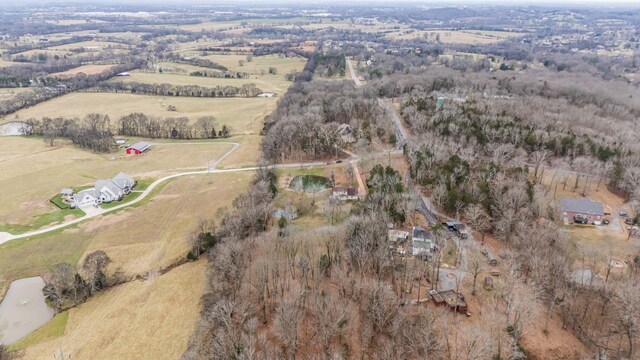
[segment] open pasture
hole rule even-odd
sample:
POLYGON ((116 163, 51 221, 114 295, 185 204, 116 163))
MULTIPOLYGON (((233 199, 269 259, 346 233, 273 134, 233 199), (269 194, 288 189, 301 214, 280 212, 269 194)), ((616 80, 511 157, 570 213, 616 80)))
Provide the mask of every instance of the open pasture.
POLYGON ((294 71, 301 71, 307 60, 303 58, 290 58, 282 56, 273 55, 261 56, 254 56, 250 62, 246 61, 247 57, 244 55, 209 55, 204 58, 206 58, 226 67, 231 71, 242 72, 246 72, 257 75, 268 74, 269 67, 273 67, 277 69, 279 75, 285 76, 284 74, 294 71), (239 65, 242 60, 243 66, 239 65))
POLYGON ((393 31, 386 36, 396 40, 405 40, 419 38, 426 38, 436 42, 438 38, 440 42, 450 44, 490 44, 511 38, 526 35, 522 33, 493 31, 463 30, 456 31, 452 30, 431 30, 427 31, 415 30, 403 30, 399 31, 393 31))
POLYGON ((233 199, 248 187, 253 175, 251 172, 240 172, 186 176, 178 178, 167 183, 156 192, 149 195, 149 200, 145 200, 129 208, 88 220, 72 227, 37 236, 11 241, 0 245, 0 293, 11 281, 19 278, 40 275, 47 272, 51 266, 61 262, 67 262, 74 265, 81 261, 85 253, 99 249, 105 250, 112 260, 111 269, 123 269, 127 277, 140 274, 169 265, 177 259, 185 256, 189 249, 188 236, 201 217, 213 217, 217 209, 226 206, 230 206, 233 199))
POLYGON ((29 359, 51 359, 53 354, 61 348, 74 359, 111 359, 134 358, 157 359, 177 359, 186 350, 190 334, 192 333, 201 306, 199 300, 204 290, 205 273, 205 260, 184 265, 150 281, 142 282, 137 281, 122 285, 97 295, 81 306, 70 310, 65 330, 63 336, 28 347, 23 357, 29 359), (132 357, 132 351, 138 355, 132 357))
POLYGON ((7 122, 17 119, 56 117, 82 118, 90 113, 99 113, 108 115, 114 125, 120 117, 136 112, 140 112, 147 115, 161 118, 174 117, 187 117, 194 123, 199 117, 208 116, 214 116, 220 126, 225 125, 230 126, 233 134, 257 134, 262 127, 261 120, 272 110, 276 103, 276 98, 205 98, 140 95, 123 93, 71 93, 29 108, 21 110, 0 121, 7 122), (176 106, 176 111, 168 111, 170 105, 176 106))
POLYGON ((151 150, 141 155, 125 155, 123 149, 111 154, 97 154, 68 145, 48 146, 41 140, 21 137, 5 137, 0 144, 0 166, 3 170, 0 174, 0 211, 0 224, 29 224, 36 217, 46 213, 60 211, 48 201, 64 187, 78 187, 92 185, 97 179, 110 178, 122 170, 137 179, 158 177, 175 169, 206 168, 208 164, 220 157, 233 146, 228 144, 165 144, 152 146, 151 150))
POLYGON ((67 77, 76 75, 82 73, 88 75, 92 75, 101 73, 109 70, 113 65, 83 65, 63 72, 56 73, 52 73, 51 76, 63 77, 67 77))

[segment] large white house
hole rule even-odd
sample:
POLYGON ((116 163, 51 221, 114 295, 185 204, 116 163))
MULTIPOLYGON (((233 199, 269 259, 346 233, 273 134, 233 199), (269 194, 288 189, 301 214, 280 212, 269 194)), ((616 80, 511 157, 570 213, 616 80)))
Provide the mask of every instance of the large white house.
POLYGON ((130 193, 135 183, 134 179, 130 176, 121 172, 113 178, 108 180, 98 180, 94 188, 83 190, 73 195, 71 205, 74 207, 83 207, 88 205, 92 205, 96 206, 101 203, 107 203, 121 200, 126 195, 130 193))

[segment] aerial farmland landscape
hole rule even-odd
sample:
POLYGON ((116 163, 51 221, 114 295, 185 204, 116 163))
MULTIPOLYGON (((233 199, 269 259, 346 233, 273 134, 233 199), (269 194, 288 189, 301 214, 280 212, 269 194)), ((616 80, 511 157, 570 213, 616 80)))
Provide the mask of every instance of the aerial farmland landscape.
POLYGON ((157 1, 31 1, 0 5, 0 359, 296 359, 573 360, 640 359, 640 45, 640 6, 634 1, 485 2, 273 2, 157 1))

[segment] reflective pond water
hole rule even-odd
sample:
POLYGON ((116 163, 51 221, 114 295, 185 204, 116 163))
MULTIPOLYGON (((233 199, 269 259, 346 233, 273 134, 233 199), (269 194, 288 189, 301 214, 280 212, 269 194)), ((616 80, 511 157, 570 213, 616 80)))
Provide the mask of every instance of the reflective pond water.
POLYGON ((54 316, 55 311, 46 304, 42 289, 46 285, 41 277, 33 277, 17 280, 12 282, 0 306, 0 343, 7 345, 15 342, 43 325, 54 316))

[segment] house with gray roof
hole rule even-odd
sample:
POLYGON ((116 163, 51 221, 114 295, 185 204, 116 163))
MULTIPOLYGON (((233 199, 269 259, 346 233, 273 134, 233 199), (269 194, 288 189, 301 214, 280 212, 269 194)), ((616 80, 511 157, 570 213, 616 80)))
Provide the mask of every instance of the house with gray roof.
POLYGON ((135 180, 130 176, 121 172, 111 179, 97 181, 94 188, 81 191, 74 195, 73 195, 71 203, 73 207, 82 207, 90 205, 96 206, 101 203, 108 203, 114 201, 120 201, 125 195, 129 194, 135 185, 135 180))
POLYGON ((435 247, 435 243, 432 232, 427 230, 420 226, 417 226, 412 228, 412 255, 431 255, 435 247))
POLYGON ((582 224, 589 224, 600 225, 604 216, 604 204, 601 202, 597 202, 587 198, 580 199, 566 198, 561 199, 559 204, 563 219, 565 223, 572 222, 582 224))

